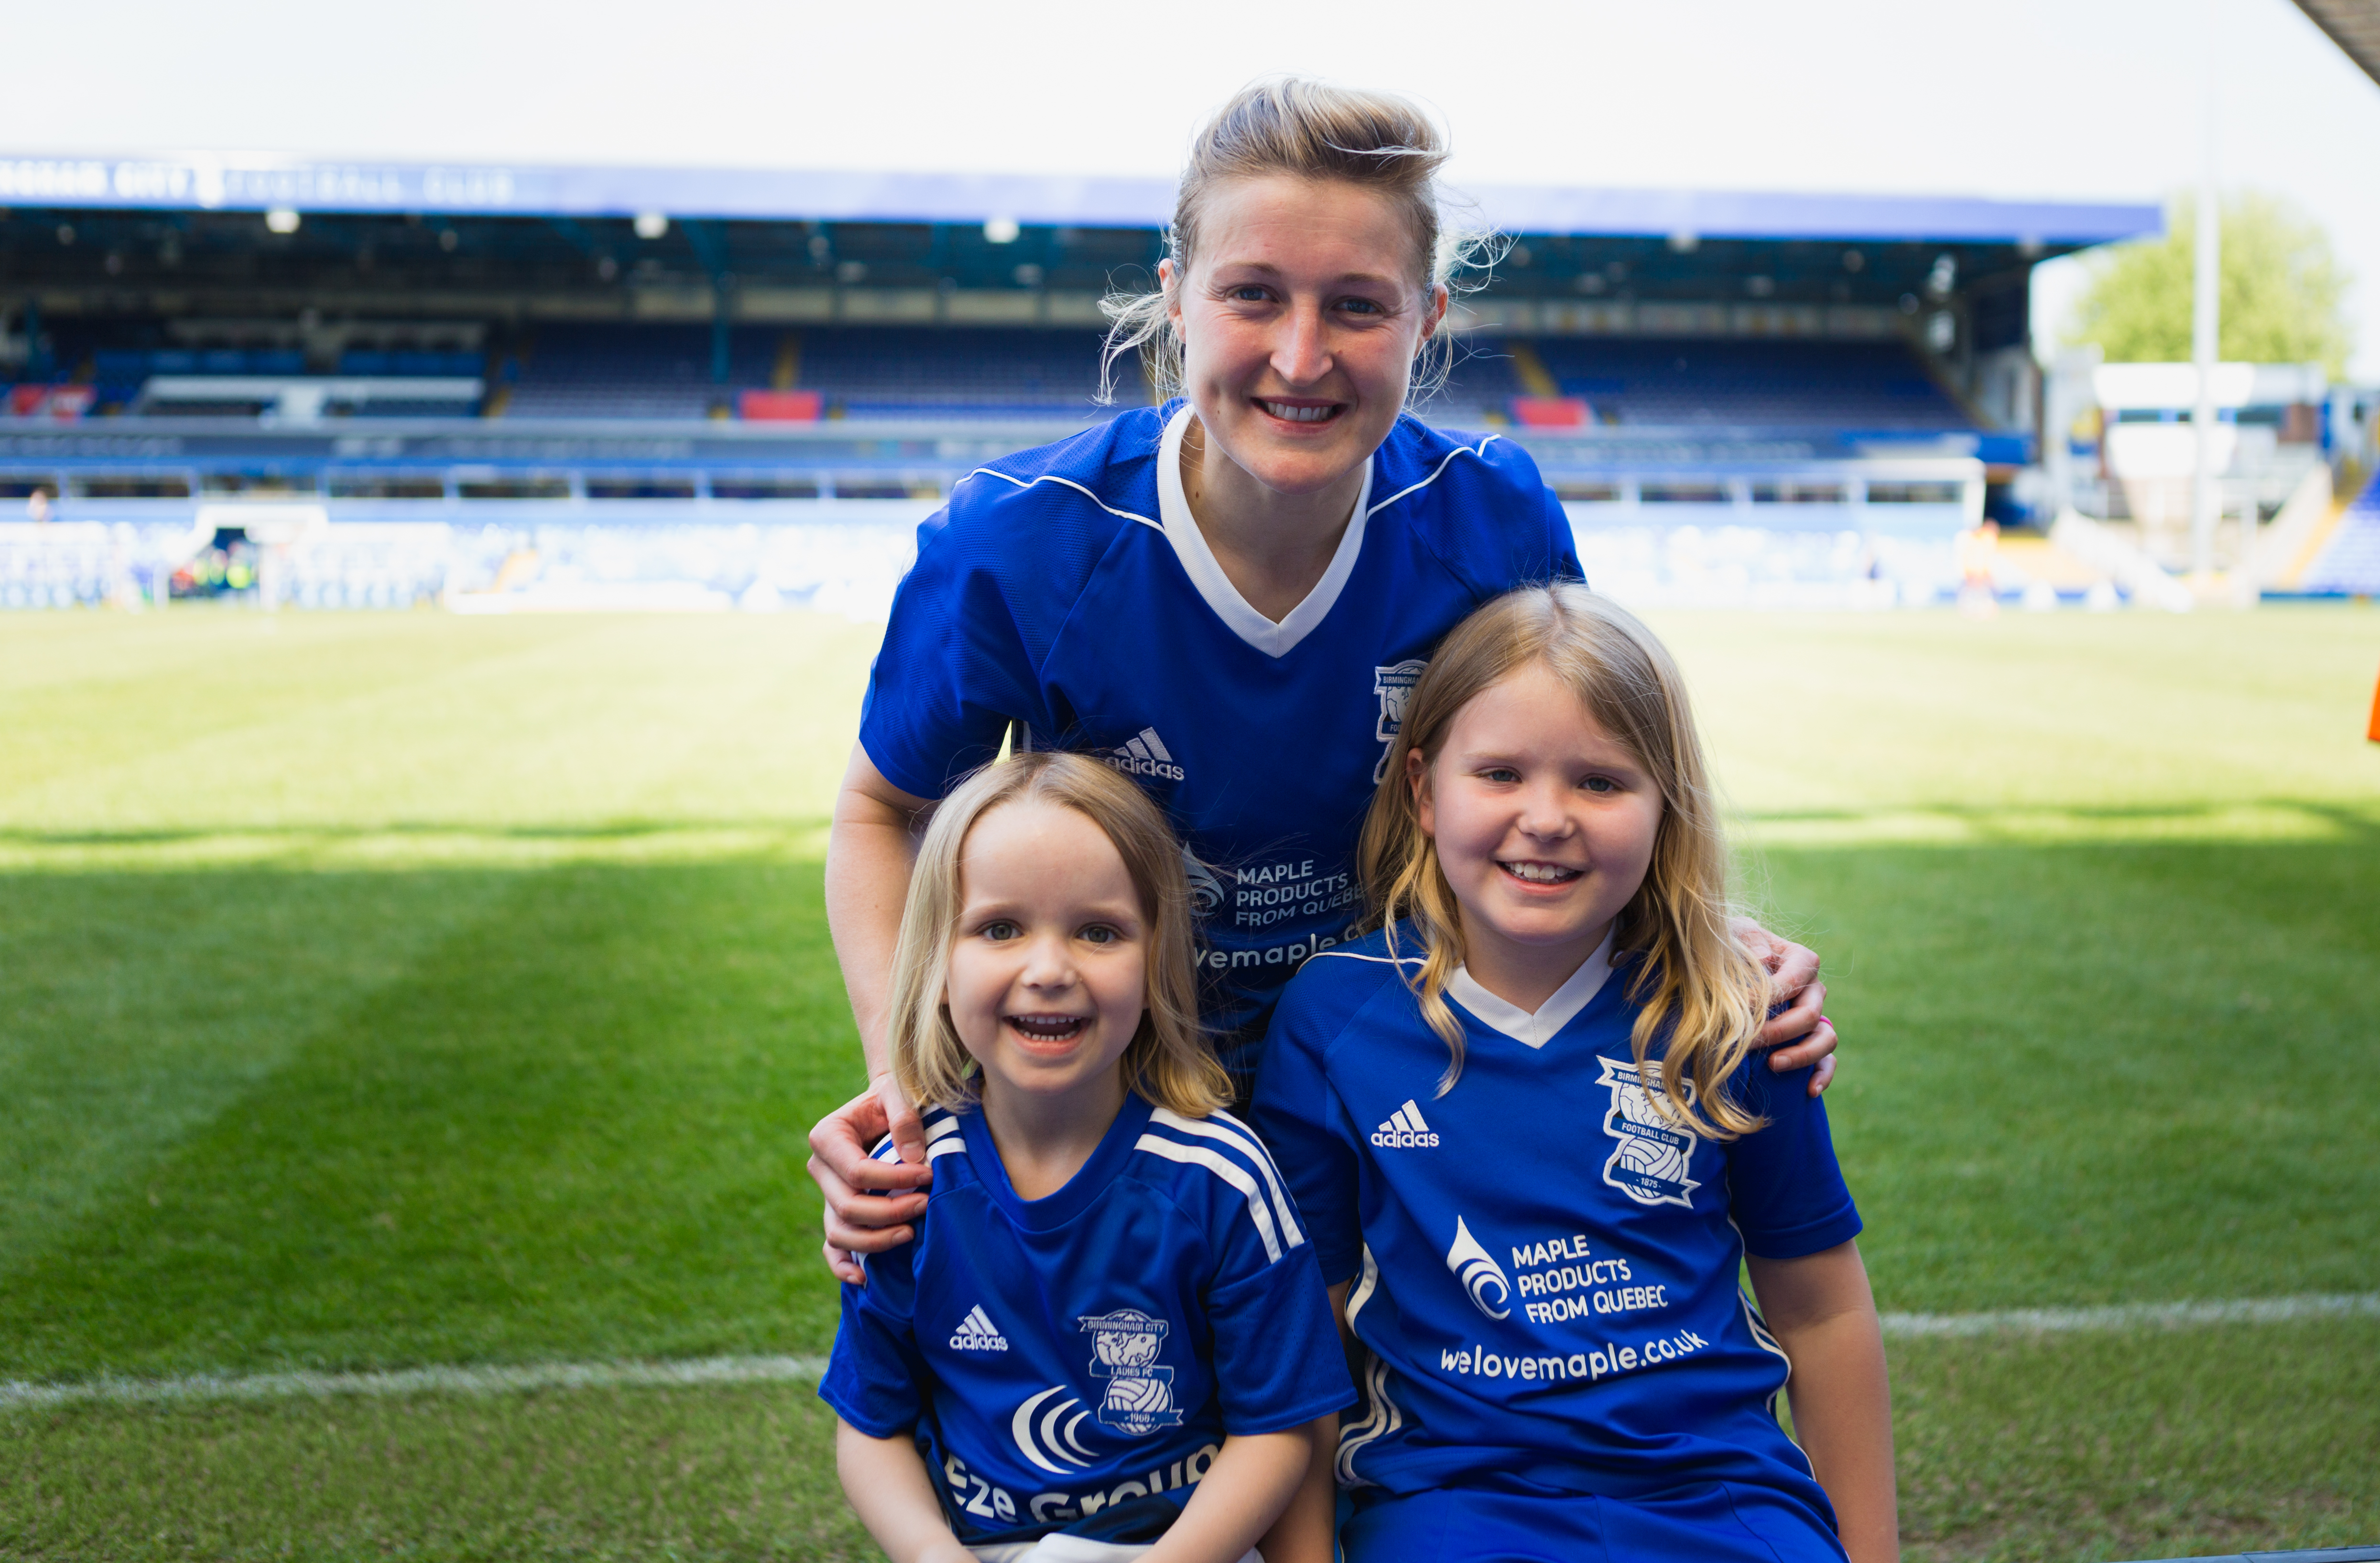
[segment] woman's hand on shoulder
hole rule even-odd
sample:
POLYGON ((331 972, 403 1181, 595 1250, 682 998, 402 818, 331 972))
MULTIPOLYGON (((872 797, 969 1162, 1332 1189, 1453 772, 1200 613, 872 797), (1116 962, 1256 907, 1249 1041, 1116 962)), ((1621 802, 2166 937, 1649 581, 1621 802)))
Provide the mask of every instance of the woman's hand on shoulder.
POLYGON ((1730 930, 1772 975, 1776 995, 1791 1001, 1764 1026, 1760 1045, 1773 1049, 1768 1067, 1779 1073, 1814 1067, 1808 1089, 1812 1097, 1823 1094, 1834 1077, 1839 1037, 1831 1022, 1822 1013, 1827 988, 1819 979, 1820 959, 1814 951, 1772 934, 1748 917, 1731 919, 1730 930))
POLYGON ((921 1120, 888 1073, 820 1121, 810 1132, 808 1169, 824 1195, 825 1260, 840 1279, 864 1286, 866 1274, 856 1255, 886 1251, 914 1240, 913 1223, 924 1213, 930 1179, 921 1120), (870 1148, 889 1132, 897 1148, 897 1162, 872 1157, 870 1148))

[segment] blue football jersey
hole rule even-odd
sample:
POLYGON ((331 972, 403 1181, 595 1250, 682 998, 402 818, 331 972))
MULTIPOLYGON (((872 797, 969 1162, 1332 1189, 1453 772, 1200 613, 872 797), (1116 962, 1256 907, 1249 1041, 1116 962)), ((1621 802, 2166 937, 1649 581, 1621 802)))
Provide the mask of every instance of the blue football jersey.
POLYGON ((1187 1120, 1133 1094, 1086 1165, 1059 1191, 1037 1201, 1016 1195, 980 1115, 930 1112, 926 1120, 933 1181, 917 1242, 867 1259, 868 1286, 844 1288, 842 1323, 820 1394, 851 1424, 879 1438, 915 1433, 956 1535, 971 1545, 1029 1539, 1058 1530, 1123 1543, 1160 1536, 1217 1457, 1225 1436, 1285 1431, 1352 1404, 1355 1398, 1314 1254, 1280 1173, 1250 1130, 1226 1114, 1187 1120))
POLYGON ((1201 923, 1206 1020, 1227 1038, 1225 1061, 1239 1072, 1281 985, 1305 958, 1344 939, 1359 903, 1353 860, 1357 833, 1410 689, 1437 642, 1476 606, 1519 585, 1579 575, 1568 521, 1524 452, 1490 435, 1462 442, 1402 418, 1367 465, 1365 486, 1334 558, 1309 597, 1278 624, 1256 612, 1228 581, 1188 511, 1178 459, 1189 410, 1185 406, 1130 411, 1082 436, 1002 459, 955 484, 948 506, 920 527, 917 561, 899 589, 867 695, 859 738, 875 766, 898 788, 930 799, 995 756, 1013 723, 1026 745, 1091 753, 1144 784, 1189 848, 1201 923))
POLYGON ((1458 974, 1448 993, 1466 1037, 1466 1062, 1449 1095, 1432 1097, 1450 1058, 1403 980, 1417 960, 1392 961, 1377 932, 1310 963, 1283 995, 1267 1045, 1254 1119, 1285 1170, 1328 1281, 1351 1280, 1350 1324, 1372 1352, 1364 1412, 1342 1429, 1340 1479, 1400 1494, 1515 1479, 1542 1487, 1627 1499, 1708 1481, 1759 1483, 1833 1518, 1807 1461, 1780 1428, 1772 1405, 1790 1366, 1737 1282, 1742 1254, 1796 1258, 1848 1242, 1861 1226, 1832 1152, 1823 1106, 1806 1096, 1806 1072, 1774 1076, 1756 1054, 1728 1083, 1735 1100, 1767 1119, 1767 1127, 1723 1145, 1680 1133, 1651 1109, 1629 1045, 1637 1008, 1625 995, 1634 961, 1601 951, 1532 1016, 1458 974))

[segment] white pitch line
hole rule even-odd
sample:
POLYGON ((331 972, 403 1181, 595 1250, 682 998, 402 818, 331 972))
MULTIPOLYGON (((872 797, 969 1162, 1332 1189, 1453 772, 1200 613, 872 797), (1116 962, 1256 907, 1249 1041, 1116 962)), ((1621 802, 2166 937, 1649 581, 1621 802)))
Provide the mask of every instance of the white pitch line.
POLYGON ((329 1373, 294 1372, 247 1375, 204 1375, 159 1379, 105 1378, 52 1385, 0 1381, 0 1409, 49 1407, 85 1401, 125 1403, 200 1400, 269 1399, 349 1395, 400 1395, 424 1393, 497 1394, 554 1388, 603 1388, 815 1381, 823 1374, 825 1359, 813 1357, 750 1356, 669 1361, 470 1366, 445 1365, 382 1372, 329 1373))
MULTIPOLYGON (((158 1379, 106 1378, 49 1385, 0 1380, 0 1410, 48 1408, 81 1402, 134 1403, 323 1398, 345 1395, 497 1394, 540 1390, 817 1381, 826 1365, 822 1357, 747 1356, 668 1361, 431 1367, 382 1372, 206 1375, 158 1379)), ((2380 1293, 2301 1295, 2265 1299, 1932 1315, 1887 1313, 1880 1317, 1887 1337, 1965 1337, 2281 1323, 2321 1317, 2380 1316, 2380 1293)))
POLYGON ((1880 1315, 1884 1335, 1910 1337, 2116 1331, 2143 1327, 2181 1327, 2239 1324, 2283 1323, 2313 1318, 2355 1315, 2380 1316, 2380 1293, 2308 1294, 2273 1298, 2186 1302, 2123 1304, 2095 1307, 2013 1310, 1946 1315, 1888 1313, 1880 1315))

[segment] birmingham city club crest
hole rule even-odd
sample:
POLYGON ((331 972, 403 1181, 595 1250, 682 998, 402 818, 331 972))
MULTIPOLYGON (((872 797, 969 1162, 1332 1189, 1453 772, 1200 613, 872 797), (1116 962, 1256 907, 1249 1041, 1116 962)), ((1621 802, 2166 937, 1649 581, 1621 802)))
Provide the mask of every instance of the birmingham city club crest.
MULTIPOLYGON (((1390 666, 1375 666, 1375 692, 1378 701, 1378 714, 1376 725, 1376 739, 1384 745, 1390 745, 1401 730, 1411 692, 1427 665, 1424 660, 1410 659, 1390 666)), ((1373 779, 1377 785, 1385 770, 1389 753, 1384 749, 1373 779)))
MULTIPOLYGON (((1691 1193, 1699 1184, 1688 1175, 1694 1138, 1665 1121, 1648 1098, 1647 1091, 1661 1089, 1658 1064, 1646 1063, 1643 1080, 1635 1065, 1603 1058, 1599 1084, 1610 1087, 1612 1103, 1604 1119, 1604 1130, 1618 1143, 1603 1169, 1603 1181, 1642 1205, 1691 1206, 1691 1193)), ((1684 1090, 1690 1107, 1694 1088, 1690 1081, 1684 1090)))
POLYGON ((1089 1367, 1092 1376, 1108 1380, 1105 1392, 1096 1412, 1099 1424, 1136 1437, 1182 1424, 1184 1414, 1174 1407, 1171 1387, 1174 1370, 1155 1363, 1170 1324, 1132 1308, 1078 1319, 1081 1328, 1094 1335, 1095 1357, 1089 1367))

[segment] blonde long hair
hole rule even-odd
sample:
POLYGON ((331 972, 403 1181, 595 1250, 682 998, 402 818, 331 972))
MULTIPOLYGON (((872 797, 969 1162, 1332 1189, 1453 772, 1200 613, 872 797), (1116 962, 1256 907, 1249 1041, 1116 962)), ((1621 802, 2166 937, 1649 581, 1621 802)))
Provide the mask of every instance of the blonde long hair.
MULTIPOLYGON (((1308 181, 1346 183, 1381 194, 1397 209, 1413 238, 1410 273, 1424 293, 1454 286, 1458 273, 1492 264, 1503 245, 1492 232, 1471 226, 1450 227, 1436 176, 1451 153, 1445 135, 1415 103, 1395 94, 1346 88, 1295 76, 1252 82, 1220 109, 1196 137, 1178 187, 1176 211, 1165 240, 1177 288, 1200 249, 1205 210, 1219 188, 1232 182, 1283 176, 1308 181)), ((1111 294, 1102 303, 1112 322, 1103 352, 1099 402, 1111 402, 1114 362, 1138 349, 1160 404, 1183 393, 1183 344, 1170 318, 1171 294, 1160 291, 1111 294)), ((1416 355, 1412 388, 1425 397, 1441 385, 1451 365, 1451 334, 1442 322, 1416 355)))
POLYGON ((1705 1138, 1727 1139, 1756 1128, 1761 1121, 1729 1098, 1725 1084, 1754 1047, 1769 1002, 1768 974, 1729 931, 1728 857, 1718 812, 1682 675, 1660 641, 1634 616, 1574 582, 1526 587, 1478 608, 1448 636, 1414 688, 1359 842, 1358 872, 1373 916, 1387 927, 1393 948, 1399 923, 1411 923, 1426 951, 1419 974, 1408 978, 1427 1020, 1453 1055, 1439 1091, 1451 1090, 1464 1063, 1463 1031, 1443 998, 1447 984, 1466 957, 1458 907, 1429 836, 1421 830, 1408 755, 1434 763, 1459 712, 1480 693, 1532 663, 1548 670, 1647 771, 1659 790, 1662 812, 1645 879, 1617 918, 1614 950, 1642 956, 1628 992, 1641 1007, 1631 1041, 1641 1074, 1654 1043, 1667 1035, 1652 1103, 1678 1126, 1705 1138))
POLYGON ((965 837, 988 813, 1010 804, 1039 802, 1074 810, 1097 825, 1116 849, 1132 880, 1148 929, 1143 1020, 1121 1059, 1124 1085, 1156 1104, 1189 1117, 1202 1117, 1232 1100, 1228 1076, 1204 1040, 1198 1022, 1189 891, 1183 853, 1162 815, 1136 784, 1090 757, 1055 751, 1022 754, 977 771, 940 803, 924 835, 907 894, 892 969, 889 1049, 894 1078, 911 1101, 961 1111, 976 1100, 980 1069, 956 1035, 944 1001, 951 950, 963 906, 961 866, 965 837))

